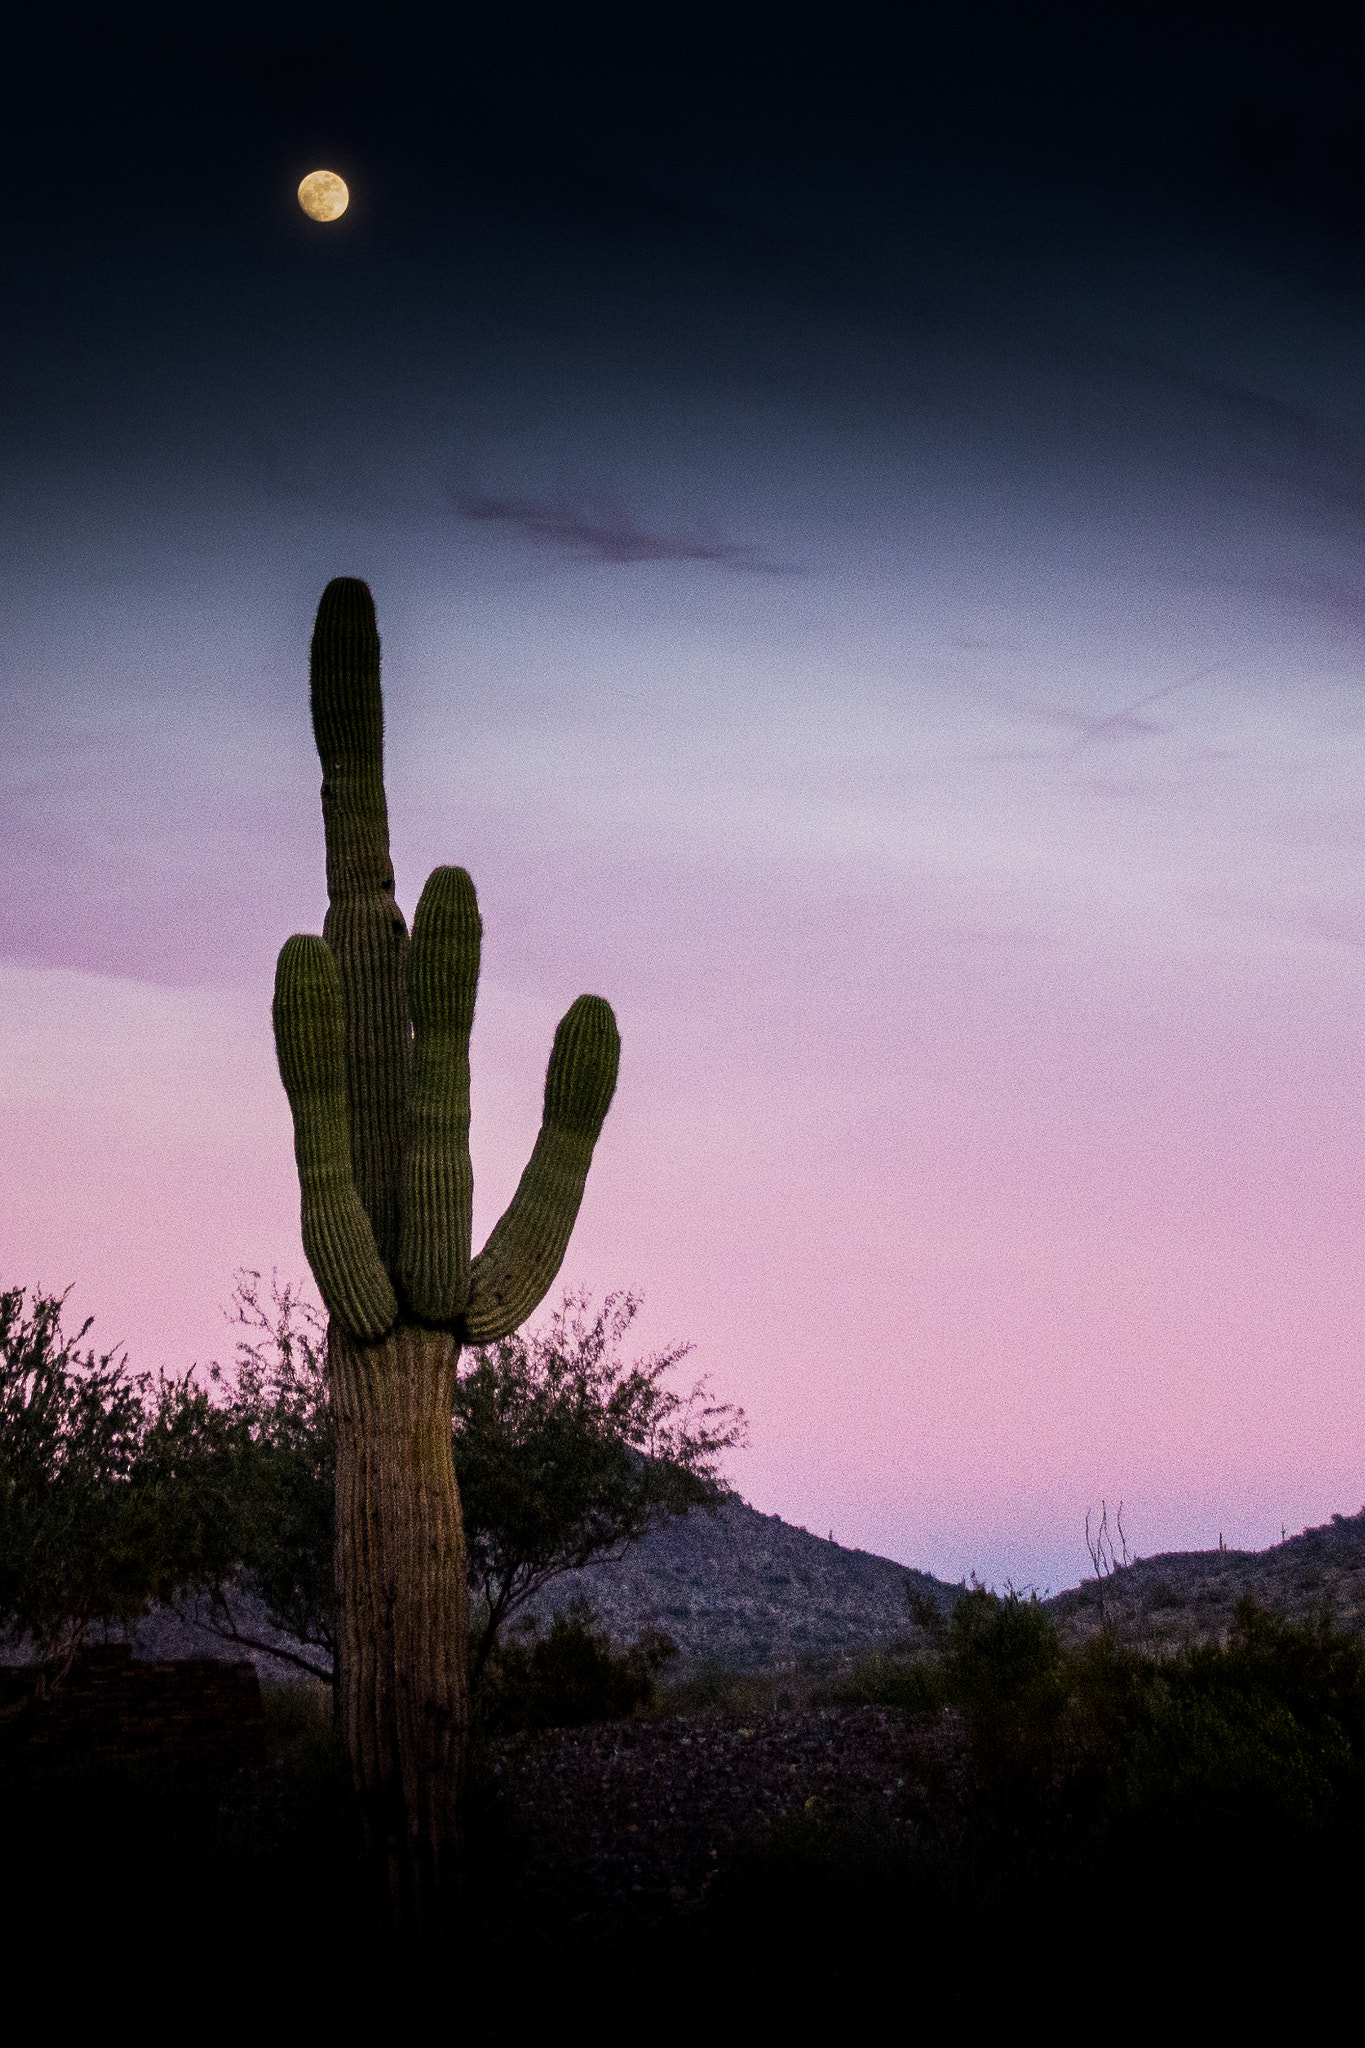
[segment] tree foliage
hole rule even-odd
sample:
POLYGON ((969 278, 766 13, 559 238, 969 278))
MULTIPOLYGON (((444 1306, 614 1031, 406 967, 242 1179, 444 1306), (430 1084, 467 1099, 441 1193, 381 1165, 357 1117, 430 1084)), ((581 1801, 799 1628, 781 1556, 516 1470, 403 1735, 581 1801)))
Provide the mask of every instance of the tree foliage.
POLYGON ((678 1650, 668 1633, 650 1627, 623 1651, 614 1646, 607 1632, 597 1627, 587 1602, 571 1601, 567 1612, 556 1613, 547 1632, 541 1630, 537 1617, 527 1616, 500 1641, 485 1665, 477 1695, 480 1726, 486 1734, 530 1731, 624 1718, 650 1705, 656 1696, 661 1675, 678 1650))
MULTIPOLYGON (((629 1362, 620 1350, 641 1303, 634 1294, 612 1293, 595 1313, 587 1293, 568 1291, 544 1330, 518 1333, 469 1354, 456 1393, 453 1449, 463 1510, 471 1591, 478 1606, 473 1675, 481 1673, 505 1623, 556 1578, 595 1559, 618 1557, 651 1526, 724 1497, 719 1465, 724 1452, 745 1440, 743 1412, 711 1398, 704 1378, 681 1394, 669 1380, 692 1347, 681 1345, 629 1362)), ((215 1367, 238 1517, 233 1563, 220 1544, 214 1571, 199 1579, 200 1618, 229 1639, 288 1655, 307 1668, 330 1676, 335 1652, 334 1461, 327 1396, 324 1315, 298 1288, 274 1282, 267 1300, 259 1273, 242 1272, 234 1296, 234 1313, 243 1330, 232 1375, 215 1367), (244 1618, 243 1590, 261 1599, 272 1624, 307 1650, 290 1652, 253 1637, 244 1618)))
POLYGON ((62 1332, 64 1297, 35 1293, 26 1311, 23 1288, 0 1292, 0 1626, 32 1642, 44 1684, 62 1677, 93 1624, 134 1620, 166 1582, 165 1559, 143 1489, 137 1484, 139 1456, 148 1426, 148 1383, 130 1375, 126 1357, 79 1350, 93 1318, 72 1336, 62 1332))
POLYGON ((641 1304, 633 1293, 610 1293, 595 1314, 588 1293, 569 1290, 543 1331, 519 1332, 474 1354, 457 1393, 455 1459, 465 1519, 469 1574, 481 1625, 472 1657, 477 1675, 504 1623, 555 1578, 595 1560, 618 1558, 651 1527, 723 1497, 719 1460, 745 1436, 742 1412, 712 1399, 704 1377, 683 1394, 668 1382, 693 1347, 682 1343, 628 1364, 620 1351, 641 1304))
POLYGON ((242 1332, 231 1371, 214 1364, 208 1373, 217 1395, 220 1435, 199 1467, 193 1487, 204 1513, 207 1496, 217 1492, 230 1504, 221 1524, 225 1539, 203 1549, 203 1567, 184 1581, 182 1602, 202 1625, 244 1646, 261 1649, 329 1681, 335 1669, 334 1501, 335 1465, 326 1379, 326 1318, 320 1307, 297 1285, 272 1283, 269 1301, 263 1298, 261 1274, 246 1269, 237 1275, 231 1315, 242 1332), (253 1634, 243 1592, 263 1605, 271 1625, 295 1646, 253 1634))
MULTIPOLYGON (((125 1357, 79 1349, 91 1322, 70 1338, 61 1331, 62 1297, 0 1293, 0 1626, 32 1641, 45 1682, 62 1675, 93 1626, 130 1626, 160 1599, 231 1642, 263 1649, 325 1679, 335 1672, 334 1462, 323 1311, 300 1288, 239 1273, 231 1309, 240 1331, 234 1367, 174 1378, 132 1375, 125 1357), (271 1633, 258 1629, 263 1606, 271 1633)), ((632 1293, 610 1294, 596 1311, 587 1293, 568 1291, 546 1326, 468 1353, 451 1424, 477 1622, 471 1662, 477 1679, 510 1620, 555 1579, 594 1560, 618 1557, 651 1526, 724 1497, 720 1458, 744 1439, 742 1411, 712 1399, 702 1378, 682 1393, 672 1382, 688 1344, 629 1361, 621 1350, 641 1304, 632 1293)))

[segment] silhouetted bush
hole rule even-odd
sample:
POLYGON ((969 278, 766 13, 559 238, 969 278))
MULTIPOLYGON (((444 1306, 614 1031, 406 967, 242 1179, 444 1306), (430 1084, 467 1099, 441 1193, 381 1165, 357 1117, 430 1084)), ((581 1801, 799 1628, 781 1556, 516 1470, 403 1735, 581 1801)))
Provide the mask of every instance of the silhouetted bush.
MULTIPOLYGON (((967 1912, 996 1907, 1044 1912, 1111 1887, 1167 1902, 1246 1897, 1274 1867, 1295 1870, 1297 1885, 1325 1898, 1342 1884, 1357 1893, 1351 1850, 1365 1815, 1365 1655, 1359 1640, 1324 1617, 1312 1625, 1292 1625, 1244 1598, 1226 1645, 1206 1644, 1163 1659, 1143 1655, 1102 1632, 1077 1651, 1065 1648, 1048 1613, 1035 1599, 971 1588, 959 1600, 934 1654, 923 1660, 867 1658, 817 1691, 814 1704, 901 1706, 912 1716, 960 1714, 968 1744, 967 1781, 960 1800, 931 1802, 913 1856, 897 1862, 904 1910, 924 1911, 926 1900, 967 1912)), ((835 1865, 815 1844, 816 1824, 771 1837, 755 1856, 768 1867, 762 1884, 772 1897, 829 1893, 835 1865)), ((851 1898, 847 1870, 835 1888, 851 1898)))
POLYGON ((809 1702, 814 1708, 876 1706, 891 1708, 913 1716, 922 1716, 942 1705, 946 1696, 942 1674, 938 1666, 922 1658, 901 1657, 874 1650, 854 1661, 849 1669, 830 1676, 812 1688, 809 1702))
POLYGON ((1147 1686, 1148 1713, 1131 1732, 1122 1760, 1115 1836, 1129 1856, 1176 1863, 1188 1874, 1253 1868, 1264 1873, 1268 1858, 1307 1858, 1325 1868, 1354 1840, 1365 1808, 1365 1660, 1359 1640, 1323 1617, 1314 1625, 1289 1624, 1245 1598, 1239 1604, 1226 1647, 1202 1646, 1154 1668, 1147 1686))
POLYGON ((978 1585, 965 1592, 956 1603, 949 1627, 947 1673, 950 1696, 976 1716, 994 1722, 999 1716, 1055 1694, 1065 1660, 1056 1629, 1035 1596, 1011 1594, 1002 1599, 978 1585))
POLYGON ((625 1651, 614 1650, 609 1634, 594 1627, 592 1611, 584 1601, 574 1601, 566 1614, 557 1612, 546 1634, 534 1622, 500 1645, 484 1669, 476 1697, 476 1712, 489 1734, 574 1726, 627 1717, 655 1703, 660 1674, 677 1651, 677 1645, 664 1631, 647 1630, 625 1651))
POLYGON ((709 1666, 668 1687, 663 1706, 667 1712, 677 1716, 734 1717, 744 1718, 764 1713, 784 1711, 792 1707, 798 1694, 799 1681, 796 1673, 767 1674, 738 1671, 721 1666, 709 1666))
POLYGON ((1311 1626, 1290 1624, 1244 1598, 1226 1645, 1205 1644, 1161 1660, 1135 1652, 1103 1634, 1075 1653, 1063 1650, 1045 1613, 1036 1604, 972 1594, 959 1603, 943 1673, 944 1693, 963 1711, 971 1736, 973 1789, 957 1881, 975 1898, 1017 1896, 1021 1881, 1039 1898, 1114 1884, 1174 1904, 1247 1899, 1266 1886, 1272 1868, 1295 1869, 1299 1890, 1331 1896, 1353 1864, 1352 1848, 1365 1812, 1365 1660, 1359 1640, 1324 1617, 1311 1626))

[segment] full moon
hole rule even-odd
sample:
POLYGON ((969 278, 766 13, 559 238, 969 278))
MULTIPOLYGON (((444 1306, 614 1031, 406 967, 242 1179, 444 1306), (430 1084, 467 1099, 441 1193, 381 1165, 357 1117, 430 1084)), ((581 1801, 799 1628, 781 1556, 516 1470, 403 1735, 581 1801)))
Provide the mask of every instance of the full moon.
POLYGON ((304 177, 298 187, 298 200, 303 211, 316 222, 333 222, 346 211, 349 201, 348 187, 339 175, 329 170, 320 169, 311 172, 304 177))

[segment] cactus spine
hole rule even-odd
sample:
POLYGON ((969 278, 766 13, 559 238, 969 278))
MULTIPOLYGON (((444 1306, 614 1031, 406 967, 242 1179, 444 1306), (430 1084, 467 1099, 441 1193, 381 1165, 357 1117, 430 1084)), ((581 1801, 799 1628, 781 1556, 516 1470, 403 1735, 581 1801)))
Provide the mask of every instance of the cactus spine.
POLYGON ((542 1129, 512 1201, 477 1257, 471 1257, 470 1050, 482 931, 473 883, 463 868, 438 867, 422 890, 411 939, 395 899, 385 794, 378 632, 368 586, 348 577, 329 583, 318 609, 310 655, 312 722, 321 762, 329 908, 322 938, 295 935, 284 944, 277 968, 273 1012, 279 1068, 293 1114, 305 1250, 329 1314, 329 1370, 337 1435, 338 1680, 343 1724, 370 1840, 401 1927, 428 1926, 459 1864, 458 1800, 466 1726, 467 1597, 462 1529, 450 1447, 451 1408, 459 1348, 508 1335, 542 1301, 562 1262, 617 1076, 620 1040, 609 1004, 581 995, 558 1026, 547 1072, 542 1129))

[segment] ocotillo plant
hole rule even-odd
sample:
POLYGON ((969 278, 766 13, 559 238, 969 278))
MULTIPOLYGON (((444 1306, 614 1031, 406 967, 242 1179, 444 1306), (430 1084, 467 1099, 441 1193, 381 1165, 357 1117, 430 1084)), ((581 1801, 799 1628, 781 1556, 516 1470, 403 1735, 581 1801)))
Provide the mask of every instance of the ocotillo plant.
POLYGON ((467 1595, 463 1532, 451 1451, 452 1406, 460 1347, 506 1336, 541 1302, 562 1263, 597 1138, 616 1085, 620 1043, 611 1007, 598 996, 580 996, 558 1026, 548 1067, 541 1132, 512 1201, 477 1257, 471 1259, 470 1044, 482 930, 473 884, 461 867, 435 869, 419 900, 411 940, 395 900, 384 785, 379 642, 371 593, 363 582, 345 577, 329 583, 318 609, 311 649, 311 718, 320 757, 329 907, 322 936, 291 936, 278 957, 273 1013, 279 1067, 293 1114, 305 1250, 329 1314, 328 1373, 337 1437, 338 1700, 369 1845, 401 1928, 428 1929, 442 1913, 460 1876, 459 1802, 467 1734, 467 1595))

